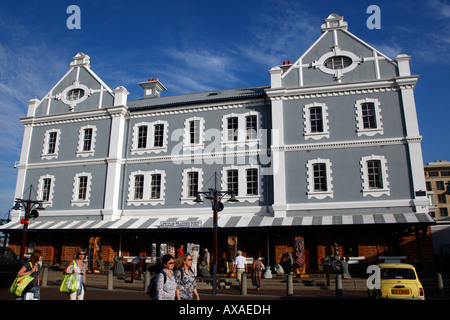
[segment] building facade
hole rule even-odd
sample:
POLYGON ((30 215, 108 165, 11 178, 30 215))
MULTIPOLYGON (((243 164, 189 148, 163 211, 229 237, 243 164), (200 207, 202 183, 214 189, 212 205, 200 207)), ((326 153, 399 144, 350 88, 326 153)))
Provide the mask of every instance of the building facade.
MULTIPOLYGON (((228 202, 223 198, 224 209, 219 213, 219 264, 231 258, 237 247, 248 257, 262 257, 269 266, 285 262, 288 254, 293 254, 299 270, 321 270, 324 257, 333 255, 335 243, 341 256, 353 257, 362 266, 379 261, 384 256, 400 256, 403 261, 419 264, 433 263, 429 225, 434 222, 429 213, 418 125, 413 90, 419 77, 410 73, 409 56, 401 55, 392 60, 351 33, 342 17, 333 14, 323 21, 321 37, 296 61, 284 63, 269 70, 270 85, 173 96, 160 96, 166 89, 157 78, 139 83, 144 92, 142 99, 128 101, 128 90, 123 87, 112 89, 91 70, 89 55, 81 53, 76 55, 67 73, 41 100, 29 100, 27 116, 21 119, 25 127, 15 195, 22 199, 31 187, 46 208, 28 225, 27 252, 37 247, 43 250, 47 264, 66 264, 77 249, 92 247, 94 238, 104 264, 112 263, 114 256, 136 257, 140 255, 154 258, 181 245, 194 244, 211 249, 213 220, 211 206, 194 202, 198 192, 213 188, 233 191, 240 202, 228 202)), ((0 228, 11 235, 10 246, 17 249, 21 244, 23 211, 12 212, 13 220, 0 228)))
POLYGON ((444 218, 448 217, 450 206, 449 194, 446 194, 448 184, 450 183, 450 162, 442 160, 426 164, 424 167, 427 191, 429 195, 431 204, 430 205, 430 213, 433 218, 438 219, 444 218))

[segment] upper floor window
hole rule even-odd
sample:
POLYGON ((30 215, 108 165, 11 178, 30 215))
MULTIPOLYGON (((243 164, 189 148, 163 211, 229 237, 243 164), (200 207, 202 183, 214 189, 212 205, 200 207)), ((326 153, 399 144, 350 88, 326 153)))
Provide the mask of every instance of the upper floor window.
POLYGON ((151 204, 149 205, 164 204, 165 200, 165 171, 160 170, 144 171, 139 171, 130 173, 129 184, 128 204, 137 206, 151 204))
POLYGON ((42 159, 49 159, 56 158, 58 157, 59 145, 60 137, 61 133, 60 129, 50 129, 52 130, 47 130, 45 133, 44 139, 44 143, 41 156, 42 159))
POLYGON ((235 165, 231 166, 222 168, 222 190, 232 191, 240 200, 245 201, 254 202, 261 199, 262 195, 262 182, 260 174, 259 167, 252 165, 240 165, 238 166, 235 165))
POLYGON ((250 111, 250 112, 239 114, 234 113, 225 115, 222 118, 222 144, 225 146, 234 146, 239 145, 254 144, 259 141, 259 130, 261 122, 259 113, 255 111, 250 111))
POLYGON ((46 175, 39 178, 37 190, 38 198, 43 201, 43 207, 52 206, 54 189, 55 177, 52 175, 46 175))
POLYGON ((327 68, 332 69, 343 69, 351 65, 353 61, 352 60, 350 57, 344 56, 334 56, 329 58, 324 62, 324 66, 327 68))
POLYGON ((143 122, 135 124, 133 129, 132 154, 141 154, 153 152, 154 153, 158 153, 163 151, 167 151, 168 122, 159 120, 154 122, 143 122))
POLYGON ((75 175, 74 179, 73 190, 73 194, 71 204, 73 206, 81 206, 88 205, 89 207, 90 201, 90 194, 92 181, 92 177, 91 173, 82 172, 75 175))
POLYGON ((371 155, 371 156, 362 157, 360 162, 361 166, 362 181, 363 191, 363 196, 371 196, 378 197, 382 195, 390 195, 390 192, 388 178, 387 162, 384 156, 371 155))
POLYGON ((328 108, 326 104, 314 102, 315 103, 308 104, 303 107, 303 115, 304 133, 305 139, 314 139, 316 140, 324 138, 329 138, 328 113, 328 108))
POLYGON ((203 184, 203 170, 199 168, 188 168, 183 171, 182 176, 182 186, 181 199, 180 199, 182 203, 195 204, 192 200, 196 198, 198 191, 202 190, 203 184))
POLYGON ((186 119, 184 123, 184 131, 183 148, 188 149, 195 149, 204 147, 204 140, 205 122, 204 118, 198 117, 191 117, 193 118, 186 119))
POLYGON ((89 125, 88 126, 84 126, 80 128, 78 140, 77 156, 81 156, 83 157, 90 156, 94 155, 95 144, 96 138, 96 132, 97 130, 95 126, 89 125))
POLYGON ((78 89, 73 89, 68 92, 67 91, 66 98, 69 101, 75 101, 80 99, 84 96, 84 92, 85 93, 83 89, 77 88, 78 89))
POLYGON ((307 179, 308 199, 315 198, 319 199, 323 199, 329 197, 333 198, 332 170, 331 163, 329 159, 323 159, 319 158, 317 159, 309 160, 307 163, 307 179))
POLYGON ((360 100, 356 101, 355 106, 356 120, 358 136, 364 135, 371 136, 378 134, 383 134, 383 127, 381 114, 380 103, 377 99, 367 98, 360 100))

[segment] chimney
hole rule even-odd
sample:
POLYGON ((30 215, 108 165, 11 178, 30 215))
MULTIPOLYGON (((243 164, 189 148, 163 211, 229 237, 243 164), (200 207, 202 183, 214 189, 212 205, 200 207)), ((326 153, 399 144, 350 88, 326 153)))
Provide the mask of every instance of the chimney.
POLYGON ((167 90, 158 79, 152 78, 147 81, 148 82, 142 82, 138 84, 144 89, 144 99, 160 97, 160 93, 167 90))

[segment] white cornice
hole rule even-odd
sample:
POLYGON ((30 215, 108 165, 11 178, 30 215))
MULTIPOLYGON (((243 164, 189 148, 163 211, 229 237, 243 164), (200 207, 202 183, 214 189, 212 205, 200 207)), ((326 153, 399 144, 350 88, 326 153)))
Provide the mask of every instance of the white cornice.
POLYGON ((342 83, 325 85, 302 87, 284 88, 266 89, 266 93, 271 100, 284 100, 299 99, 321 97, 327 97, 348 95, 395 91, 405 88, 413 88, 418 80, 418 76, 410 76, 406 77, 398 77, 388 80, 367 81, 351 83, 342 83))

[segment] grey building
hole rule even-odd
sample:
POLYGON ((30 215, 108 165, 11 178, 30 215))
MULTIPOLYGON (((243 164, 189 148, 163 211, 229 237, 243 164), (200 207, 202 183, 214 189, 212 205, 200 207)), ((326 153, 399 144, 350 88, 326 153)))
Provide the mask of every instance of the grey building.
MULTIPOLYGON (((110 88, 91 69, 89 55, 78 53, 63 78, 40 100, 29 100, 28 115, 21 120, 25 127, 15 195, 21 199, 32 186, 45 207, 38 218, 30 221, 27 248, 47 248, 45 260, 55 264, 69 261, 75 247, 88 247, 90 238, 100 239, 102 259, 112 263, 114 256, 160 255, 162 243, 172 247, 189 243, 211 248, 212 211, 210 205, 194 203, 197 193, 212 187, 234 191, 239 203, 225 203, 219 215, 219 257, 230 257, 229 236, 237 240, 237 246, 249 256, 263 257, 270 266, 283 261, 285 254, 294 252, 298 270, 320 269, 322 259, 331 254, 334 243, 338 245, 340 255, 351 256, 362 265, 380 260, 380 256, 396 256, 413 263, 432 262, 431 243, 428 226, 435 221, 429 215, 418 124, 413 89, 419 77, 410 73, 409 56, 401 54, 393 60, 349 32, 343 17, 333 14, 323 21, 321 37, 294 62, 286 62, 269 70, 270 85, 173 96, 159 95, 166 89, 160 80, 153 78, 139 84, 143 90, 143 99, 129 101, 126 87, 110 88)), ((20 246, 23 212, 15 211, 11 222, 0 229, 11 234, 11 246, 20 246)))

